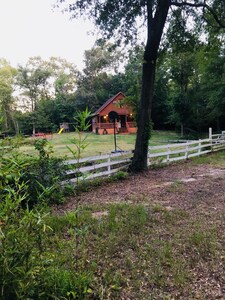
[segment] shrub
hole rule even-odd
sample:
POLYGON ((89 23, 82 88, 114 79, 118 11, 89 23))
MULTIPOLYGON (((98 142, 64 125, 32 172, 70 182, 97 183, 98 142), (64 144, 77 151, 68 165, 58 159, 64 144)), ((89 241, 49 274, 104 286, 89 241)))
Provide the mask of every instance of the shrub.
MULTIPOLYGON (((1 167, 0 196, 1 194, 0 209, 0 299, 4 300, 13 299, 73 299, 85 299, 86 295, 92 291, 89 289, 91 274, 80 271, 76 272, 71 252, 71 248, 66 244, 62 243, 54 237, 52 228, 48 225, 49 221, 48 212, 46 206, 36 206, 30 209, 28 204, 33 201, 30 197, 30 187, 28 183, 23 180, 24 172, 28 165, 18 159, 17 161, 8 158, 0 161, 1 167), (65 256, 67 260, 70 254, 70 265, 65 260, 65 256)), ((44 202, 46 195, 43 195, 44 202)))
POLYGON ((27 298, 27 290, 31 296, 37 283, 34 279, 40 268, 40 259, 36 259, 40 257, 43 250, 43 232, 46 227, 44 220, 39 212, 31 211, 27 208, 23 210, 21 203, 28 198, 27 185, 22 181, 21 183, 21 167, 25 166, 17 163, 16 163, 9 159, 7 164, 1 164, 1 174, 2 178, 0 186, 1 199, 0 206, 0 273, 1 299, 22 299, 27 298))
POLYGON ((10 158, 8 157, 2 158, 0 162, 0 192, 3 194, 7 192, 10 187, 14 192, 19 194, 21 186, 26 182, 26 189, 27 197, 23 201, 24 205, 28 204, 30 208, 36 204, 41 202, 45 202, 47 204, 54 203, 58 203, 63 201, 64 193, 63 189, 60 183, 64 178, 65 170, 61 159, 45 157, 46 158, 38 158, 22 157, 17 155, 10 158))
POLYGON ((23 170, 22 180, 28 183, 29 204, 31 207, 37 203, 44 202, 48 204, 59 203, 63 201, 64 196, 64 192, 60 182, 64 179, 65 169, 62 163, 62 159, 45 157, 40 159, 32 158, 23 170))

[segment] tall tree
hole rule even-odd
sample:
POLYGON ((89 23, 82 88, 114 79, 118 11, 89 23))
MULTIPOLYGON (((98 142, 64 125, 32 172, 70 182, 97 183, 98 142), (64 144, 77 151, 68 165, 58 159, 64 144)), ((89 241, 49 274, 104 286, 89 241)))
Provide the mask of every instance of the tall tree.
MULTIPOLYGON (((75 0, 69 3, 69 9, 74 17, 84 14, 88 14, 94 21, 96 25, 100 28, 107 38, 113 37, 119 37, 120 42, 123 38, 127 42, 131 41, 137 34, 137 21, 142 17, 143 22, 147 28, 147 36, 143 58, 142 75, 142 83, 140 107, 138 117, 138 128, 134 154, 131 166, 131 171, 140 171, 147 168, 148 145, 151 125, 151 109, 154 92, 155 75, 156 69, 156 64, 159 48, 166 22, 169 21, 169 13, 172 14, 178 8, 182 8, 182 12, 186 12, 187 16, 193 14, 193 21, 201 19, 225 27, 223 22, 225 13, 225 7, 224 0, 172 0, 105 0, 75 0)), ((59 4, 68 0, 58 0, 59 4)))
POLYGON ((87 106, 89 110, 94 111, 107 99, 112 96, 111 90, 112 74, 115 68, 117 68, 120 60, 120 53, 116 50, 115 46, 109 43, 108 44, 102 43, 101 45, 97 46, 85 51, 84 55, 85 59, 84 58, 85 66, 83 72, 79 77, 78 84, 78 88, 76 92, 76 96, 78 103, 79 109, 85 109, 87 106))
POLYGON ((28 60, 25 66, 19 66, 18 70, 17 81, 18 85, 22 91, 23 95, 27 96, 29 102, 28 106, 30 111, 35 111, 37 103, 41 98, 48 97, 49 95, 48 79, 50 78, 51 74, 50 70, 44 66, 44 61, 39 57, 33 57, 28 60))
POLYGON ((139 108, 139 103, 141 92, 141 66, 144 49, 145 48, 141 47, 138 46, 133 49, 133 51, 129 51, 129 57, 127 62, 124 68, 124 87, 123 92, 125 93, 126 97, 127 100, 132 107, 135 114, 135 118, 136 118, 136 114, 139 108))
POLYGON ((194 76, 195 68, 195 57, 197 50, 198 45, 198 41, 195 35, 193 28, 188 28, 187 23, 185 19, 181 9, 179 7, 173 15, 170 22, 170 26, 167 32, 168 49, 167 54, 167 59, 169 67, 170 83, 170 98, 173 110, 173 112, 169 118, 177 125, 181 127, 181 136, 185 135, 184 134, 185 127, 189 126, 189 122, 191 118, 192 113, 193 101, 193 96, 191 99, 189 96, 189 91, 192 86, 192 80, 194 76))
MULTIPOLYGON (((64 59, 57 57, 52 57, 46 61, 39 57, 31 57, 28 61, 25 66, 20 66, 18 70, 17 83, 22 92, 20 96, 27 97, 29 110, 33 118, 33 134, 35 134, 36 129, 45 128, 40 126, 42 121, 46 124, 50 123, 46 121, 48 116, 44 117, 45 112, 48 113, 44 108, 50 107, 59 108, 55 103, 44 103, 51 101, 56 100, 58 105, 59 102, 68 102, 68 99, 74 98, 74 94, 76 87, 76 81, 78 72, 74 64, 68 62, 64 59)), ((51 117, 51 123, 53 122, 51 117)))
POLYGON ((221 36, 218 32, 210 30, 206 45, 205 46, 205 53, 208 55, 203 59, 202 68, 202 76, 201 81, 202 89, 202 93, 207 100, 208 115, 208 119, 214 124, 216 124, 216 129, 219 130, 225 126, 225 52, 224 41, 225 35, 221 36))
POLYGON ((59 57, 50 57, 49 61, 45 61, 45 66, 51 73, 51 82, 53 82, 53 86, 55 94, 57 98, 65 99, 69 95, 73 94, 75 92, 77 85, 77 78, 79 73, 76 66, 72 63, 71 63, 64 59, 59 57))
POLYGON ((15 77, 17 72, 15 68, 11 67, 9 63, 6 60, 2 59, 0 61, 0 123, 2 123, 1 130, 6 131, 10 130, 11 128, 10 127, 17 131, 17 125, 13 114, 14 112, 14 100, 13 96, 14 88, 15 77))

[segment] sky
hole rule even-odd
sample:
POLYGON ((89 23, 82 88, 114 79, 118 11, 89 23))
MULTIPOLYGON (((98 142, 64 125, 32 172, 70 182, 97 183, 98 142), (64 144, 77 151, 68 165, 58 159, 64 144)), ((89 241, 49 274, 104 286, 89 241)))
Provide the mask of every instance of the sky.
POLYGON ((0 58, 5 58, 14 68, 20 64, 24 65, 30 57, 39 56, 43 59, 47 59, 52 56, 60 57, 65 59, 69 62, 74 63, 80 71, 84 68, 84 51, 91 49, 94 44, 97 35, 90 34, 91 29, 93 31, 94 27, 90 22, 82 20, 70 20, 69 14, 64 14, 58 10, 53 10, 52 5, 56 2, 53 0, 0 0, 0 58))

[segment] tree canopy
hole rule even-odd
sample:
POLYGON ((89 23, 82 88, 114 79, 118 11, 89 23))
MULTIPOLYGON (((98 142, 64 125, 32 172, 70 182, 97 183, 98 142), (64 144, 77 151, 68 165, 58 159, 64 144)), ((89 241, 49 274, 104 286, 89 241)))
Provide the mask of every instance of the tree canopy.
POLYGON ((109 39, 113 36, 119 43, 122 41, 129 43, 134 42, 138 35, 139 24, 144 25, 147 29, 145 47, 143 56, 142 75, 142 84, 139 110, 137 118, 138 123, 138 128, 135 149, 131 167, 131 171, 140 171, 147 168, 148 143, 150 134, 151 124, 151 111, 154 94, 155 83, 156 63, 163 34, 172 26, 170 22, 177 9, 181 10, 180 16, 177 20, 185 19, 197 24, 199 28, 203 28, 203 25, 208 24, 217 28, 225 28, 225 5, 224 0, 186 0, 134 0, 119 0, 80 0, 69 2, 66 0, 59 0, 56 2, 67 4, 66 8, 72 15, 75 18, 81 15, 85 15, 92 19, 102 32, 105 39, 109 39))

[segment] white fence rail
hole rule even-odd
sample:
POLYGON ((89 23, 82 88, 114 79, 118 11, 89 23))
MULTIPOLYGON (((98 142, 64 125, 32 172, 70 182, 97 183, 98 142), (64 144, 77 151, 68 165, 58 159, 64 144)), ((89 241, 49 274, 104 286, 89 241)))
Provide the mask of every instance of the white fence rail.
POLYGON ((191 142, 171 144, 160 146, 153 146, 149 147, 149 152, 148 157, 149 165, 157 164, 158 163, 167 163, 175 161, 182 160, 192 157, 197 156, 208 153, 212 151, 212 145, 211 140, 207 139, 208 140, 189 141, 191 142))
POLYGON ((84 158, 80 159, 79 161, 75 159, 66 161, 65 160, 64 164, 69 166, 69 170, 66 173, 66 179, 63 183, 69 182, 73 183, 77 183, 78 180, 86 180, 93 179, 99 177, 109 176, 113 174, 118 172, 118 171, 126 169, 129 165, 131 160, 132 155, 132 151, 122 151, 120 152, 103 155, 84 158))
MULTIPOLYGON (((80 180, 87 180, 102 177, 109 176, 116 173, 120 170, 126 170, 131 162, 132 154, 133 151, 122 151, 120 152, 97 156, 84 158, 80 159, 79 161, 74 159, 66 161, 63 163, 69 167, 66 173, 66 179, 63 183, 69 182, 76 183, 80 180)), ((225 149, 225 135, 220 135, 212 135, 212 139, 206 139, 193 141, 189 141, 184 143, 178 143, 159 146, 150 146, 148 156, 148 166, 163 163, 167 163, 182 160, 220 150, 225 149)))

